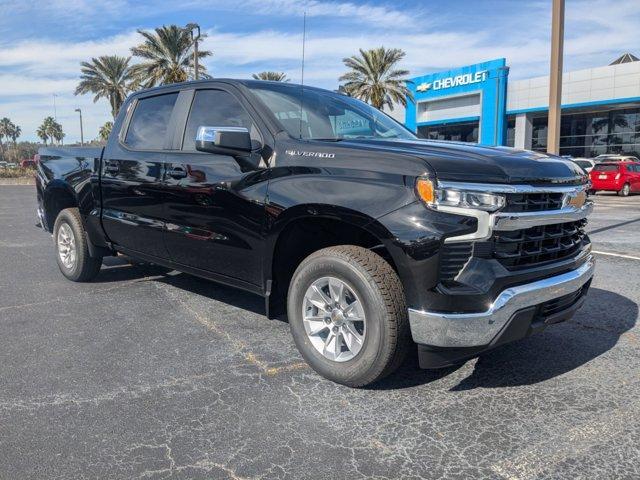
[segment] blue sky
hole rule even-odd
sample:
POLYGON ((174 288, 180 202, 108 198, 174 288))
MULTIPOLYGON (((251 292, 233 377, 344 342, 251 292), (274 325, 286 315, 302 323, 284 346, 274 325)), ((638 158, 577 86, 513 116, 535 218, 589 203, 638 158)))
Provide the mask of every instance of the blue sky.
MULTIPOLYGON (((93 103, 91 95, 73 96, 78 79, 80 61, 107 54, 129 55, 129 48, 141 40, 135 29, 149 29, 163 24, 197 22, 209 35, 203 46, 214 53, 206 62, 209 72, 216 76, 247 78, 253 73, 268 69, 286 72, 293 81, 299 81, 303 11, 308 17, 306 83, 335 89, 344 70, 342 59, 357 52, 357 48, 398 47, 408 52, 403 66, 416 75, 505 56, 511 68, 510 78, 524 78, 548 73, 551 1, 488 0, 392 1, 250 0, 246 1, 186 0, 182 2, 117 0, 106 2, 88 0, 0 1, 0 117, 7 116, 22 127, 24 139, 35 139, 35 130, 45 116, 52 115, 55 94, 57 116, 67 134, 66 143, 80 140, 76 108, 82 108, 85 121, 85 138, 95 138, 100 125, 110 118, 108 103, 103 100, 93 103)), ((565 71, 604 65, 626 50, 640 55, 640 2, 636 0, 567 0, 566 17, 565 71)))

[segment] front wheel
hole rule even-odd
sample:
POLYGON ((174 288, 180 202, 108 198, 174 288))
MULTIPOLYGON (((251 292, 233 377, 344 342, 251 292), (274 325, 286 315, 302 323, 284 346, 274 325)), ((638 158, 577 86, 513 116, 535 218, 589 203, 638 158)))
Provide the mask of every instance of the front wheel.
POLYGON ((86 236, 78 209, 76 208, 69 208, 61 211, 55 222, 53 231, 56 250, 56 259, 61 272, 67 279, 78 282, 84 282, 89 281, 96 277, 100 270, 102 262, 102 258, 92 258, 89 253, 86 236))
POLYGON ((291 332, 297 347, 310 366, 321 375, 335 382, 354 387, 361 387, 377 381, 394 371, 402 362, 411 344, 409 331, 407 310, 402 285, 396 273, 383 258, 371 251, 360 247, 347 245, 326 248, 312 254, 301 263, 293 276, 288 293, 288 314, 291 332))
POLYGON ((630 192, 630 185, 628 184, 624 184, 624 185, 620 191, 618 193, 619 196, 623 196, 624 197, 629 196, 630 192))

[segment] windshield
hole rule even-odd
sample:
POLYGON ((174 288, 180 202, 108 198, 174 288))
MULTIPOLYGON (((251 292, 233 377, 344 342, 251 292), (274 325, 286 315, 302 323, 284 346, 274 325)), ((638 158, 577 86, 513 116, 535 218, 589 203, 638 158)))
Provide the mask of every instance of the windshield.
POLYGON ((342 139, 356 138, 377 139, 416 139, 417 137, 404 127, 380 111, 361 101, 341 94, 309 88, 292 85, 275 85, 266 83, 263 85, 250 86, 251 91, 257 95, 290 135, 295 138, 338 141, 342 139))
POLYGON ((590 162, 586 161, 581 161, 579 160, 574 162, 578 164, 578 165, 584 169, 589 168, 592 166, 590 162))

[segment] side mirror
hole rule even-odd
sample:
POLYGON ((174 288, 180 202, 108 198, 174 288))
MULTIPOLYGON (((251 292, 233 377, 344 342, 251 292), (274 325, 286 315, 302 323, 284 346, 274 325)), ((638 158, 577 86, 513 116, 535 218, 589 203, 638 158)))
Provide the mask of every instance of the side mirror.
POLYGON ((221 127, 211 126, 200 126, 197 131, 196 140, 196 150, 206 152, 227 155, 249 154, 252 150, 252 142, 248 128, 242 127, 220 126, 221 127))

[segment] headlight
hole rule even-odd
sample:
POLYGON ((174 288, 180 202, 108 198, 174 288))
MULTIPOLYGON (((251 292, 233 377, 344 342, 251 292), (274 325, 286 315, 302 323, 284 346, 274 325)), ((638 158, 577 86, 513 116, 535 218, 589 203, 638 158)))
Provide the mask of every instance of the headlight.
POLYGON ((436 210, 440 207, 451 207, 482 210, 485 211, 494 211, 502 208, 505 204, 505 197, 501 195, 477 191, 448 188, 438 188, 434 181, 424 178, 419 178, 416 183, 416 195, 428 206, 436 210))

